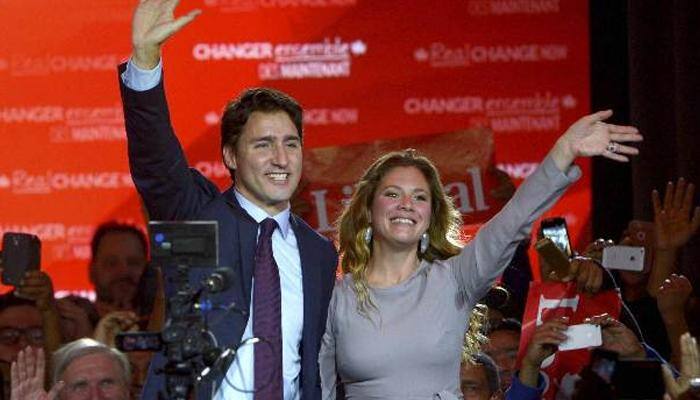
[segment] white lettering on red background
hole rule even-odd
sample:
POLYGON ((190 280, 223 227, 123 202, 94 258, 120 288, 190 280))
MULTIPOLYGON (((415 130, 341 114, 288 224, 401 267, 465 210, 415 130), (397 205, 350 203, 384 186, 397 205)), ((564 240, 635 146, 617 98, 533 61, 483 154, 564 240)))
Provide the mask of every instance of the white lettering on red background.
POLYGON ((134 188, 130 173, 113 171, 103 172, 73 172, 47 171, 43 173, 31 173, 25 170, 15 170, 8 175, 0 174, 0 177, 9 179, 9 184, 5 185, 0 185, 16 194, 48 194, 56 191, 75 190, 106 189, 111 189, 134 188))
POLYGON ((361 40, 345 41, 338 37, 334 37, 315 42, 283 43, 275 44, 268 42, 212 43, 198 43, 193 46, 192 53, 194 59, 201 62, 216 61, 231 61, 244 60, 263 61, 258 66, 258 77, 263 80, 321 78, 334 78, 349 77, 351 73, 351 61, 353 57, 364 55, 367 51, 367 44, 361 40))
MULTIPOLYGON (((486 200, 481 179, 481 170, 475 166, 467 170, 471 182, 466 181, 450 182, 444 185, 444 189, 447 193, 452 196, 459 211, 464 214, 487 210, 490 207, 486 204, 486 200), (472 204, 472 197, 474 201, 472 204)), ((328 189, 318 189, 310 192, 315 208, 318 225, 313 228, 322 233, 326 233, 334 231, 328 212, 328 207, 326 199, 328 195, 328 189)), ((343 196, 340 203, 347 204, 353 192, 353 186, 347 185, 341 189, 343 196)))
POLYGON ((544 92, 536 92, 530 95, 514 97, 496 97, 486 98, 468 95, 458 96, 430 97, 410 97, 405 99, 403 105, 404 114, 411 115, 456 114, 467 114, 473 116, 470 120, 472 125, 485 126, 498 133, 541 131, 559 131, 561 127, 561 110, 575 108, 579 102, 572 94, 557 95, 549 91, 544 92))
POLYGON ((566 59, 568 54, 568 46, 561 44, 541 44, 533 43, 506 45, 482 45, 465 43, 454 47, 441 42, 436 42, 426 47, 421 47, 414 50, 414 59, 422 63, 426 62, 433 68, 456 67, 466 67, 476 64, 499 63, 518 63, 560 61, 566 59))
POLYGON ((11 75, 18 77, 37 76, 45 76, 58 73, 111 72, 112 73, 121 60, 126 59, 126 55, 114 54, 76 55, 49 54, 41 56, 30 56, 18 54, 12 56, 10 60, 8 69, 11 75))

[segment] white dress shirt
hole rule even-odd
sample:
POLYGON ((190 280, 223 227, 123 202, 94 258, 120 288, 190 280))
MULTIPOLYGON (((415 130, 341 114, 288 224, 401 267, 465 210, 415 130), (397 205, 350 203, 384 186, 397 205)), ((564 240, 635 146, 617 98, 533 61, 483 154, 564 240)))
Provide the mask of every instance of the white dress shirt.
MULTIPOLYGON (((273 217, 235 190, 235 195, 242 208, 258 223, 270 216, 275 219, 279 227, 273 232, 272 239, 273 256, 279 268, 281 295, 282 326, 283 388, 284 400, 296 400, 300 398, 299 385, 299 376, 301 365, 300 347, 303 327, 303 296, 302 275, 299 252, 296 237, 290 225, 290 211, 289 207, 273 217)), ((254 345, 244 345, 238 350, 237 355, 226 373, 226 377, 216 391, 213 399, 220 400, 227 399, 253 400, 254 374, 254 345)), ((143 91, 151 89, 157 85, 162 75, 162 66, 161 62, 152 70, 144 70, 137 67, 130 60, 121 76, 123 83, 132 90, 143 91)), ((251 288, 250 315, 242 339, 243 341, 253 337, 253 292, 251 288)))
MULTIPOLYGON (((273 232, 272 239, 273 255, 279 269, 281 290, 283 365, 283 388, 285 400, 300 399, 299 374, 301 366, 301 359, 299 351, 302 337, 303 319, 303 300, 302 277, 299 253, 296 238, 290 224, 290 210, 288 208, 273 217, 280 227, 273 232)), ((215 400, 232 399, 253 399, 252 393, 241 393, 238 389, 249 390, 253 388, 254 377, 253 346, 243 346, 239 349, 237 357, 231 365, 226 376, 215 396, 215 400)), ((270 216, 262 209, 248 200, 236 190, 235 195, 241 207, 259 223, 270 216)), ((251 289, 250 316, 243 335, 243 340, 253 337, 253 302, 251 289)))

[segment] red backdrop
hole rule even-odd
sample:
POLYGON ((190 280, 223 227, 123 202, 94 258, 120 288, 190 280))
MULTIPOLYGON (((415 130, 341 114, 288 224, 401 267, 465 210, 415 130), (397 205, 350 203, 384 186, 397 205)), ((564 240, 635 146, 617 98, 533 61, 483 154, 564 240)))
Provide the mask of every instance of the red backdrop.
MULTIPOLYGON (((174 124, 191 162, 223 187, 228 184, 228 175, 221 164, 218 146, 218 117, 225 102, 246 87, 260 85, 276 87, 294 95, 306 108, 305 146, 308 150, 334 146, 339 153, 346 145, 467 130, 474 127, 491 128, 489 162, 503 168, 517 183, 534 168, 563 129, 589 109, 588 1, 532 0, 202 0, 181 2, 180 11, 201 8, 204 14, 167 44, 164 55, 167 87, 174 124)), ((58 290, 88 289, 86 269, 91 232, 98 222, 113 218, 144 224, 139 203, 128 173, 124 129, 116 77, 116 64, 130 54, 130 19, 135 0, 5 0, 0 18, 4 40, 0 42, 0 192, 0 231, 24 231, 38 234, 43 242, 43 266, 51 274, 58 290)), ((587 173, 549 215, 565 214, 575 244, 589 237, 590 187, 587 173)), ((452 144, 433 157, 441 169, 449 167, 458 155, 452 144)), ((463 170, 465 183, 474 176, 463 170)), ((467 222, 478 222, 481 217, 475 214, 467 222)), ((584 174, 590 165, 583 161, 584 174)))

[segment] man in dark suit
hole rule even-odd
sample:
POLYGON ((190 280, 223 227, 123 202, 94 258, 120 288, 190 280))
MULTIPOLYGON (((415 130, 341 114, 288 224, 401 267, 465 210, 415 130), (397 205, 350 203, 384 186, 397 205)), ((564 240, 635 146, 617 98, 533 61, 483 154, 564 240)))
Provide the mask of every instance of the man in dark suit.
MULTIPOLYGON (((237 352, 235 360, 223 368, 222 375, 211 385, 198 388, 197 399, 320 399, 320 387, 317 358, 337 266, 337 254, 332 244, 291 213, 289 200, 297 187, 302 169, 302 110, 293 98, 273 89, 250 89, 227 105, 222 119, 221 142, 223 161, 231 172, 234 185, 223 193, 196 170, 190 169, 171 125, 164 91, 160 58, 162 44, 199 14, 198 10, 176 19, 173 14, 178 0, 141 0, 134 13, 132 28, 133 53, 129 62, 120 66, 121 91, 125 114, 131 175, 153 220, 218 220, 220 237, 220 265, 232 268, 234 275, 233 286, 217 296, 216 301, 235 305, 240 312, 228 314, 210 327, 221 347, 234 347, 249 337, 260 336, 256 319, 271 318, 281 337, 279 345, 269 340, 276 364, 272 369, 258 359, 266 348, 245 346, 237 352), (264 279, 260 264, 263 234, 271 241, 272 264, 277 288, 262 290, 264 279), (277 307, 277 314, 267 312, 271 304, 277 307)), ((163 375, 156 373, 166 362, 160 353, 152 361, 142 399, 156 399, 158 391, 165 392, 163 375)), ((191 269, 191 279, 198 279, 210 272, 205 269, 191 269)), ((166 296, 169 291, 166 267, 166 296)))

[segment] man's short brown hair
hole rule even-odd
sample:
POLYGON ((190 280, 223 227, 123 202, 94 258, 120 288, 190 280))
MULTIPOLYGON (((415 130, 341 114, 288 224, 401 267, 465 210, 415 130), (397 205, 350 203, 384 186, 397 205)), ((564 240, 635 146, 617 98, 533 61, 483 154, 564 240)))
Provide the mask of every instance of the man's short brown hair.
POLYGON ((235 147, 242 130, 252 113, 257 111, 267 113, 271 113, 281 111, 287 114, 295 126, 300 139, 302 139, 303 131, 303 110, 297 101, 289 95, 275 89, 269 88, 250 88, 241 93, 239 97, 229 102, 226 106, 224 110, 221 122, 221 146, 222 150, 228 146, 235 147))

